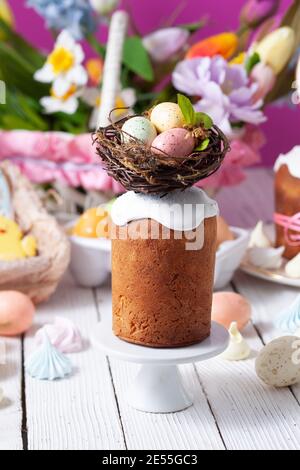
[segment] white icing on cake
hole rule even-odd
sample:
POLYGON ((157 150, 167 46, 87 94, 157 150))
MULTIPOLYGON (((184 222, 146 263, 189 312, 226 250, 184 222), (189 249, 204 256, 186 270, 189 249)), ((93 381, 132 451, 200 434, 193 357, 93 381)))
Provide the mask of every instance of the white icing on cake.
POLYGON ((144 219, 152 219, 169 229, 177 231, 190 231, 195 229, 202 223, 204 219, 214 217, 218 215, 219 211, 217 203, 213 200, 209 198, 203 190, 194 187, 182 191, 178 190, 170 193, 163 197, 159 195, 151 195, 137 194, 132 191, 126 193, 119 197, 112 206, 111 215, 114 224, 118 226, 123 226, 133 221, 144 219))
POLYGON ((300 179, 300 146, 295 146, 290 152, 284 155, 282 154, 280 155, 275 163, 274 167, 274 171, 277 172, 280 168, 282 166, 286 164, 288 168, 290 173, 293 177, 298 178, 300 179))

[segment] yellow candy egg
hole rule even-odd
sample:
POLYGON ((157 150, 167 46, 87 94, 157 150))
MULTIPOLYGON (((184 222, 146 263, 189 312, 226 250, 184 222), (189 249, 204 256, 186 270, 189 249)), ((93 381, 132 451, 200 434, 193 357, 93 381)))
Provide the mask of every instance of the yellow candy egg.
POLYGON ((37 243, 36 238, 31 235, 27 235, 29 236, 25 236, 21 242, 23 250, 24 251, 26 256, 28 257, 32 257, 36 256, 37 252, 37 243))
POLYGON ((102 238, 100 237, 108 238, 109 234, 109 221, 110 221, 108 212, 100 207, 98 208, 92 208, 87 210, 78 220, 75 226, 74 226, 72 234, 76 236, 88 238, 102 238))
POLYGON ((177 104, 170 102, 164 102, 154 107, 154 109, 152 110, 150 118, 152 123, 160 133, 171 129, 178 128, 182 128, 184 124, 184 118, 180 108, 177 104))

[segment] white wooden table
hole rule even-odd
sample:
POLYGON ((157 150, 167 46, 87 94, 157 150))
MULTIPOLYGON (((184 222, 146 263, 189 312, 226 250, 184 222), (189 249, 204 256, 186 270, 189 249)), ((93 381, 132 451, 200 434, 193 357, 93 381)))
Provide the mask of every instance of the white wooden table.
MULTIPOLYGON (((154 415, 141 413, 130 408, 124 399, 123 393, 138 367, 106 358, 88 343, 84 351, 71 357, 75 367, 74 373, 69 379, 53 383, 36 381, 24 374, 24 361, 33 346, 33 336, 36 329, 57 314, 71 318, 80 328, 87 341, 93 332, 94 327, 101 317, 110 314, 110 287, 93 290, 78 288, 68 275, 48 304, 39 307, 34 327, 25 337, 8 340, 8 365, 0 367, 0 385, 4 390, 7 398, 0 407, 0 449, 144 449, 149 450, 244 449, 300 449, 300 386, 281 390, 269 388, 260 383, 254 372, 254 357, 264 344, 279 335, 272 324, 274 318, 284 306, 296 297, 298 290, 256 280, 243 274, 238 274, 228 288, 240 292, 251 301, 253 308, 253 323, 246 328, 245 335, 253 349, 252 357, 245 362, 230 363, 220 359, 181 367, 186 385, 195 396, 194 406, 180 413, 165 415, 154 415)), ((271 173, 258 169, 250 171, 248 180, 238 188, 223 190, 218 197, 222 213, 231 224, 247 227, 253 226, 258 219, 271 220, 273 206, 271 173)))

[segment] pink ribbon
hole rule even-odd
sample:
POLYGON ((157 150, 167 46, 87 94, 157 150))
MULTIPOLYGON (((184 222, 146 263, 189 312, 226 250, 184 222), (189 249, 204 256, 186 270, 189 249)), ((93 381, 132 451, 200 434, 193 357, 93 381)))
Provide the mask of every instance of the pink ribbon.
POLYGON ((291 246, 300 246, 300 212, 299 212, 292 216, 287 216, 282 214, 276 213, 274 215, 274 220, 276 224, 284 228, 284 233, 286 242, 291 246), (298 232, 299 234, 293 234, 288 231, 298 232))

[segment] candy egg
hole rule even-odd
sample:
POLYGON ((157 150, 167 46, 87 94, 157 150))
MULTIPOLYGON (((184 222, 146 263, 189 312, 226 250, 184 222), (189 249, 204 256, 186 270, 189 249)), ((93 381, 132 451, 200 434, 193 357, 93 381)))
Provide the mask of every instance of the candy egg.
POLYGON ((188 131, 182 128, 177 128, 168 130, 157 136, 154 140, 152 144, 152 149, 153 153, 165 156, 176 157, 181 157, 185 158, 192 153, 195 146, 195 142, 194 139, 188 131))
POLYGON ((107 238, 109 234, 109 227, 110 219, 107 211, 100 207, 98 208, 91 208, 84 212, 84 213, 78 220, 73 229, 72 234, 76 236, 87 238, 107 238))
POLYGON ((28 330, 32 324, 35 311, 35 307, 29 297, 19 292, 13 291, 4 291, 0 293, 0 336, 13 336, 21 334, 28 330))
POLYGON ((243 329, 249 321, 251 317, 251 306, 249 302, 242 296, 238 294, 231 292, 218 292, 213 294, 212 311, 212 320, 222 325, 226 328, 229 329, 232 322, 237 322, 237 326, 239 330, 243 329))
POLYGON ((132 137, 144 143, 145 144, 150 146, 157 135, 156 129, 152 123, 146 118, 140 116, 136 116, 126 121, 122 127, 123 134, 122 137, 124 143, 129 143, 132 137))
POLYGON ((152 123, 156 128, 161 133, 171 129, 183 127, 184 123, 184 118, 180 108, 177 104, 170 102, 161 103, 153 108, 150 118, 152 123))
POLYGON ((256 373, 261 380, 268 385, 276 387, 287 387, 296 384, 300 382, 300 341, 299 337, 293 336, 285 336, 276 339, 263 348, 256 360, 256 373))

